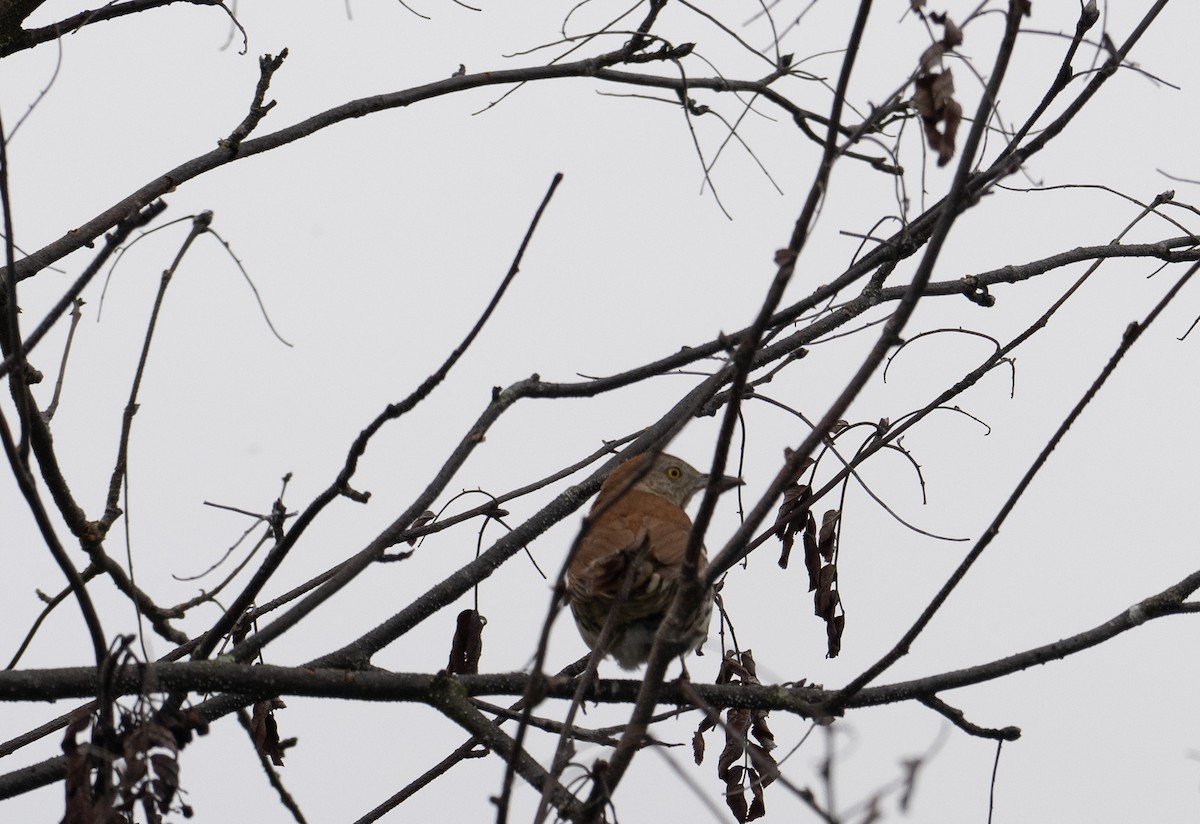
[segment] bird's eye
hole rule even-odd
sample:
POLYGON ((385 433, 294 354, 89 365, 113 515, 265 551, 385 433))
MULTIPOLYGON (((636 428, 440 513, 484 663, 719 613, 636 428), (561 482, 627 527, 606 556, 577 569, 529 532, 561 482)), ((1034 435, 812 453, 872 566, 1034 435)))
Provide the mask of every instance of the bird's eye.
POLYGON ((672 466, 667 469, 666 473, 669 479, 673 480, 677 480, 682 477, 682 472, 680 468, 676 466, 672 466))

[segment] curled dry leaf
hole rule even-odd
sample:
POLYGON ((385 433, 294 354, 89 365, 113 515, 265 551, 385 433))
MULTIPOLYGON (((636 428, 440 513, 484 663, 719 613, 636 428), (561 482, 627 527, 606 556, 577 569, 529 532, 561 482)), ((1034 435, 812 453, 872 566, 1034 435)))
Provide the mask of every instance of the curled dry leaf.
POLYGON ((781 555, 777 564, 786 570, 796 534, 802 531, 810 517, 808 508, 812 489, 807 485, 794 483, 784 490, 783 499, 778 510, 775 525, 777 533, 782 545, 781 555))
POLYGON ((254 614, 256 611, 256 606, 251 604, 238 618, 230 632, 231 639, 235 645, 241 643, 249 633, 254 626, 254 614))
POLYGON ((756 770, 750 768, 748 772, 753 799, 750 805, 746 820, 751 821, 764 817, 766 812, 765 807, 765 789, 766 783, 756 770))
POLYGON ((160 719, 149 719, 124 732, 121 749, 124 765, 120 770, 120 781, 117 788, 120 800, 117 809, 129 814, 139 807, 144 809, 151 805, 161 814, 169 812, 180 789, 177 736, 167 724, 174 724, 174 718, 168 718, 166 724, 160 719))
POLYGON ((964 43, 961 29, 953 22, 949 15, 944 13, 933 12, 929 14, 929 19, 935 23, 943 27, 943 37, 940 43, 946 50, 950 50, 964 43))
POLYGON ((818 538, 818 550, 822 558, 827 562, 832 560, 836 547, 835 543, 837 524, 840 514, 837 510, 829 510, 824 514, 818 538))
MULTIPOLYGON (((767 711, 747 708, 730 708, 726 713, 724 728, 726 735, 725 745, 719 758, 717 775, 725 784, 725 796, 727 805, 737 821, 743 822, 754 820, 765 815, 764 788, 779 776, 777 765, 770 752, 776 746, 774 737, 767 725, 767 711), (747 803, 746 788, 751 790, 753 800, 747 803), (758 744, 753 743, 750 738, 757 740, 758 744)), ((759 684, 752 650, 727 653, 717 677, 717 683, 759 684)), ((707 724, 697 731, 697 737, 714 725, 710 719, 707 724)), ((704 752, 702 743, 698 752, 704 752)))
POLYGON ((278 697, 264 701, 256 702, 253 707, 251 725, 252 738, 256 747, 261 754, 269 758, 274 766, 283 766, 283 756, 286 749, 294 743, 294 739, 283 741, 279 738, 278 726, 274 717, 274 710, 287 707, 278 697))
POLYGON ((811 512, 808 512, 803 539, 803 543, 805 554, 805 563, 809 581, 808 591, 813 592, 820 586, 820 573, 823 566, 818 544, 816 522, 811 512))
POLYGON ((957 130, 962 118, 962 106, 953 98, 954 88, 951 70, 947 69, 941 73, 931 72, 923 75, 916 80, 916 89, 913 100, 915 106, 923 121, 926 136, 930 149, 938 154, 938 166, 945 166, 954 155, 957 130))
POLYGON ((814 613, 826 624, 827 640, 827 657, 836 657, 840 652, 842 630, 844 626, 844 617, 840 612, 840 600, 836 560, 839 511, 830 509, 823 516, 819 531, 810 513, 804 536, 805 561, 809 576, 809 589, 814 595, 814 613))
POLYGON ((65 810, 63 824, 94 824, 100 822, 115 824, 126 822, 126 818, 113 808, 114 798, 110 796, 93 799, 87 746, 76 741, 76 735, 91 725, 91 715, 86 712, 79 712, 69 720, 62 745, 66 760, 65 783, 65 810))
POLYGON ((831 658, 836 657, 840 654, 841 646, 841 639, 843 634, 845 618, 844 614, 838 614, 826 623, 827 637, 827 657, 831 658))
POLYGON ((953 77, 950 68, 940 71, 944 54, 962 44, 963 36, 961 29, 945 14, 930 13, 929 19, 943 27, 943 38, 929 46, 921 56, 912 102, 922 120, 929 148, 937 154, 939 166, 945 166, 954 155, 957 130, 962 118, 962 106, 953 98, 954 90, 953 77))
POLYGON ((456 628, 453 638, 449 661, 446 670, 452 674, 477 674, 482 650, 482 631, 487 622, 485 617, 473 609, 465 609, 458 615, 456 628))
POLYGON ((731 769, 726 775, 726 788, 725 795, 726 803, 737 822, 748 822, 749 811, 742 781, 744 767, 738 766, 731 769))

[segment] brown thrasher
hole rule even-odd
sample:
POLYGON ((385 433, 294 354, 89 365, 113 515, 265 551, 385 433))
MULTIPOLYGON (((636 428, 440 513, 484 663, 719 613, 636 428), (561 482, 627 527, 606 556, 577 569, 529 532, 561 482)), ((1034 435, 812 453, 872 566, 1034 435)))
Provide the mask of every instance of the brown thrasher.
MULTIPOLYGON (((604 650, 625 669, 632 669, 647 661, 656 632, 677 590, 692 522, 684 508, 696 493, 706 488, 710 476, 671 455, 659 454, 638 481, 632 482, 652 457, 643 453, 619 465, 604 482, 588 516, 589 524, 567 572, 567 596, 578 628, 587 645, 594 649, 610 612, 616 607, 616 619, 604 650), (623 602, 618 597, 630 576, 632 585, 623 602), (630 566, 636 559, 639 565, 633 570, 630 566)), ((712 610, 711 592, 695 613, 687 639, 687 652, 698 649, 706 638, 712 610)), ((742 484, 739 478, 723 476, 717 486, 721 492, 742 484)), ((704 573, 708 562, 702 547, 697 571, 704 573)))

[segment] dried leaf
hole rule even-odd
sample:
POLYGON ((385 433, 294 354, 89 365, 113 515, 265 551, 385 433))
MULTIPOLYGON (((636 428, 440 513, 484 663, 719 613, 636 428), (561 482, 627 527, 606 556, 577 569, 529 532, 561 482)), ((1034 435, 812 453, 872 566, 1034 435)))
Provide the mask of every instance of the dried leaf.
POLYGON ((781 568, 787 567, 796 534, 804 528, 808 517, 808 508, 811 491, 810 486, 794 483, 784 490, 783 499, 778 510, 775 526, 782 545, 781 555, 778 563, 781 568))
POLYGON ((944 31, 941 43, 946 50, 950 50, 962 44, 963 40, 962 30, 950 19, 949 14, 932 12, 929 15, 929 19, 935 23, 942 26, 944 31))
POLYGON ((835 595, 828 586, 822 586, 816 592, 814 598, 814 614, 818 617, 827 622, 831 618, 837 603, 835 595))
POLYGON ((916 79, 913 103, 923 121, 927 140, 931 150, 938 154, 938 166, 945 166, 954 155, 956 135, 962 116, 962 107, 953 99, 954 87, 951 69, 940 72, 926 72, 916 79))
POLYGON ((805 556, 805 563, 809 581, 809 591, 815 590, 819 584, 819 574, 822 563, 818 548, 816 523, 810 511, 807 518, 803 541, 805 556))
POLYGON ((750 710, 743 708, 732 708, 726 711, 726 742, 718 762, 717 776, 728 782, 731 769, 742 769, 733 765, 744 756, 744 748, 741 742, 744 741, 750 725, 750 710))
POLYGON ((236 645, 240 643, 248 634, 254 625, 254 614, 256 610, 254 605, 250 605, 238 618, 231 630, 230 635, 232 642, 236 645))
POLYGON ((446 671, 452 674, 477 674, 482 650, 482 631, 487 622, 485 617, 473 609, 465 609, 459 613, 448 664, 446 671))
POLYGON ((754 710, 752 714, 752 719, 751 734, 759 743, 763 749, 768 752, 776 748, 777 744, 773 735, 767 724, 768 710, 754 710))
MULTIPOLYGON (((775 746, 774 738, 767 726, 767 711, 735 708, 726 711, 726 742, 718 762, 718 776, 725 784, 726 803, 738 822, 761 818, 765 812, 763 789, 779 776, 777 764, 769 753, 775 746), (754 801, 748 805, 745 792, 747 785, 751 788, 754 801), (748 742, 748 736, 752 736, 760 742, 761 746, 748 742), (747 767, 739 762, 748 759, 754 766, 747 767)), ((751 649, 738 652, 728 652, 723 660, 717 683, 757 684, 756 665, 751 649)))
POLYGON ((841 646, 841 640, 844 628, 845 615, 837 615, 827 622, 827 658, 837 657, 840 652, 841 646))
POLYGON ((95 820, 91 792, 89 763, 86 754, 86 748, 80 747, 75 736, 90 725, 90 714, 81 711, 69 721, 64 737, 62 748, 66 758, 65 787, 65 813, 62 824, 92 824, 95 820))
POLYGON ((251 733, 255 746, 261 754, 270 758, 272 763, 277 766, 283 766, 283 758, 285 747, 284 743, 280 740, 276 721, 274 717, 274 710, 286 706, 278 697, 269 700, 256 702, 253 706, 251 725, 251 733))
POLYGON ((693 755, 695 763, 698 765, 702 764, 705 751, 705 741, 702 730, 697 729, 693 736, 693 755))
POLYGON ((918 62, 921 71, 924 75, 930 73, 941 66, 945 50, 946 49, 940 41, 932 44, 923 52, 918 62))
POLYGON ((748 811, 746 821, 751 821, 765 816, 765 801, 764 797, 765 785, 759 778, 758 772, 753 769, 749 771, 750 775, 750 787, 752 792, 753 798, 748 811))
POLYGON ((125 731, 121 745, 124 766, 120 771, 121 775, 117 790, 119 797, 117 809, 129 813, 140 807, 145 810, 155 809, 159 814, 169 812, 180 789, 177 736, 168 724, 175 724, 182 714, 165 713, 162 717, 149 717, 125 731))
POLYGON ((835 552, 836 529, 840 513, 836 510, 829 510, 824 514, 818 537, 818 550, 822 559, 828 562, 832 560, 835 552))
POLYGON ((743 789, 739 781, 727 785, 725 796, 727 805, 737 822, 746 822, 748 819, 748 807, 743 789))

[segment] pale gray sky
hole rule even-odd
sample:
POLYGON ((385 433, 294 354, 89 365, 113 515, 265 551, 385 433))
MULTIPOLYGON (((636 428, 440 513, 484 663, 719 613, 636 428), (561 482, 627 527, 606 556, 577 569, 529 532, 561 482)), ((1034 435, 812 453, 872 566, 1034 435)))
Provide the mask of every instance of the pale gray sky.
MULTIPOLYGON (((270 599, 360 549, 409 504, 487 403, 492 390, 537 372, 550 381, 613 373, 750 323, 815 172, 820 149, 765 103, 738 129, 784 193, 779 194, 738 144, 726 148, 711 175, 730 220, 706 188, 687 124, 676 106, 598 94, 639 92, 579 78, 530 83, 492 109, 504 86, 453 95, 340 124, 294 144, 226 166, 178 188, 159 223, 207 210, 250 274, 288 348, 272 337, 242 276, 215 239, 201 238, 168 292, 135 423, 130 462, 130 529, 138 583, 171 604, 216 581, 177 581, 213 564, 248 523, 203 501, 266 512, 285 472, 295 473, 285 500, 299 510, 337 474, 351 440, 387 403, 404 397, 443 361, 490 299, 554 173, 566 174, 511 290, 475 346, 431 399, 375 437, 353 484, 374 494, 368 507, 339 500, 316 522, 264 596, 270 599)), ((219 9, 174 6, 94 26, 3 62, 0 105, 7 131, 58 73, 9 146, 16 242, 32 252, 179 163, 211 150, 246 114, 262 53, 291 52, 268 93, 276 105, 255 134, 270 132, 347 101, 468 73, 546 63, 558 50, 504 57, 554 40, 571 3, 482 8, 422 0, 423 21, 391 2, 296 2, 240 5, 250 51, 221 50, 230 25, 219 9)), ((1178 341, 1200 309, 1193 284, 1145 336, 1048 463, 982 560, 883 684, 981 663, 1093 627, 1196 570, 1197 340, 1178 341)), ((1174 617, 1059 663, 942 696, 984 727, 1021 726, 1024 738, 1003 748, 996 786, 996 821, 1192 821, 1200 798, 1200 730, 1193 704, 1195 621, 1174 617)), ((904 460, 881 454, 863 475, 907 521, 938 535, 977 539, 1050 434, 1109 358, 1128 322, 1141 319, 1181 271, 1135 261, 1108 263, 1017 356, 1015 396, 999 371, 956 402, 992 429, 950 412, 934 415, 904 439, 924 474, 928 504, 904 460)), ((725 586, 741 643, 754 649, 762 681, 845 684, 893 645, 970 547, 909 532, 854 487, 845 503, 840 572, 847 617, 842 656, 828 660, 799 557, 782 573, 769 545, 725 586)), ((1179 91, 1131 71, 1119 73, 1067 133, 1007 185, 1103 184, 1145 202, 1169 187, 1191 202, 1197 186, 1169 181, 1155 169, 1194 179, 1198 8, 1175 0, 1138 45, 1132 60, 1179 91)), ((287 698, 280 732, 300 738, 281 775, 311 822, 353 821, 457 746, 465 734, 429 709, 287 698)), ((73 490, 93 518, 102 509, 126 395, 160 273, 188 230, 185 222, 133 245, 111 275, 99 325, 101 280, 90 286, 53 432, 73 490)), ((913 821, 985 821, 995 745, 965 735, 922 706, 857 710, 836 725, 838 808, 845 810, 900 775, 899 763, 941 742, 917 785, 913 821)), ((659 417, 696 379, 676 375, 587 401, 524 402, 506 414, 448 487, 500 493, 538 478, 659 417)), ((1102 190, 995 193, 962 218, 933 275, 939 281, 1113 239, 1139 213, 1135 204, 1102 190)), ((359 636, 473 555, 474 533, 454 530, 427 541, 411 560, 370 571, 305 625, 267 648, 269 663, 300 663, 359 636)), ((200 821, 288 821, 240 728, 229 718, 182 754, 182 783, 200 821)), ((842 233, 894 232, 895 179, 843 161, 786 299, 795 300, 843 271, 860 241, 842 233)), ((850 420, 898 419, 949 386, 991 352, 986 340, 944 334, 915 343, 852 404, 850 420)), ((551 591, 527 561, 516 557, 482 588, 486 672, 527 667, 551 591)), ((33 591, 58 592, 63 582, 7 475, 0 491, 7 555, 5 661, 41 607, 33 591)), ((1079 265, 1029 283, 994 288, 992 310, 949 297, 923 303, 906 331, 965 326, 1006 341, 1034 320, 1083 270, 1079 265)), ((900 0, 877 4, 850 93, 860 112, 885 100, 910 72, 929 36, 900 0)), ((501 769, 497 757, 463 763, 383 820, 492 820, 501 769)), ((817 419, 874 340, 872 331, 818 347, 762 391, 817 419)), ((705 807, 657 754, 645 752, 616 796, 621 822, 705 819, 705 807)), ((807 427, 774 406, 747 403, 746 501, 753 502, 807 427)), ((1023 121, 1059 61, 1066 40, 1032 33, 1021 38, 1000 104, 1007 123, 1023 121)), ((854 5, 819 2, 781 47, 831 82, 854 5)), ((677 2, 668 4, 659 32, 690 41, 728 77, 762 77, 770 68, 677 2)), ((456 605, 376 656, 375 665, 402 672, 444 667, 456 605)), ((76 606, 67 603, 50 617, 21 666, 88 665, 90 655, 76 606)), ((86 249, 20 286, 27 332, 91 256, 86 249)), ((686 746, 665 751, 719 808, 715 732, 703 767, 690 764, 691 715, 656 733, 686 746)), ((11 820, 58 821, 60 785, 0 805, 11 820)), ((4 741, 75 704, 0 706, 4 741)), ((973 22, 961 51, 987 73, 1003 16, 973 22)), ((710 458, 718 419, 699 419, 671 447, 698 466, 710 458)), ((816 733, 783 766, 789 781, 813 787, 826 742, 816 733)), ((556 570, 579 522, 572 517, 529 546, 544 570, 556 570)), ((921 152, 912 122, 902 144, 911 218, 922 210, 921 152)), ((92 585, 110 634, 135 630, 132 612, 103 581, 92 585)), ((1028 28, 1071 32, 1078 4, 1038 2, 1028 28)), ((751 2, 719 13, 753 47, 771 37, 751 2)), ((1113 0, 1103 21, 1119 44, 1150 3, 1113 0)), ((585 650, 569 620, 558 623, 548 665, 559 667, 585 650)), ((768 789, 768 822, 812 819, 781 785, 768 789)), ((5 772, 59 753, 59 732, 0 762, 5 772)), ((569 28, 582 33, 620 14, 619 3, 583 5, 569 28)), ((53 380, 66 328, 62 323, 31 358, 53 380)), ((773 714, 780 757, 807 732, 806 722, 773 714)), ((738 524, 732 497, 721 504, 707 544, 719 547, 738 524)), ((694 680, 712 680, 720 657, 717 639, 689 666, 694 680)), ((694 124, 708 159, 726 134, 711 116, 694 124)), ((829 92, 795 82, 787 88, 806 106, 826 112, 829 92)), ((956 60, 956 88, 970 114, 981 86, 956 60)), ((1139 243, 1184 233, 1152 218, 1129 237, 1139 243)), ((51 0, 29 22, 41 26, 77 11, 76 4, 51 0)), ((944 194, 952 173, 928 166, 926 204, 944 194)), ((508 506, 517 525, 562 487, 508 506)), ((697 91, 695 98, 737 118, 734 99, 697 91)), ((522 785, 512 820, 528 820, 536 798, 522 785)), ((628 712, 596 708, 581 723, 618 723, 628 712)), ((808 5, 792 0, 774 8, 780 26, 808 5)), ((197 632, 218 616, 211 606, 183 626, 197 632)), ((976 4, 952 1, 940 7, 960 21, 976 4)), ((1195 232, 1196 216, 1178 208, 1169 213, 1195 232)), ((151 635, 152 656, 170 649, 151 635)))

